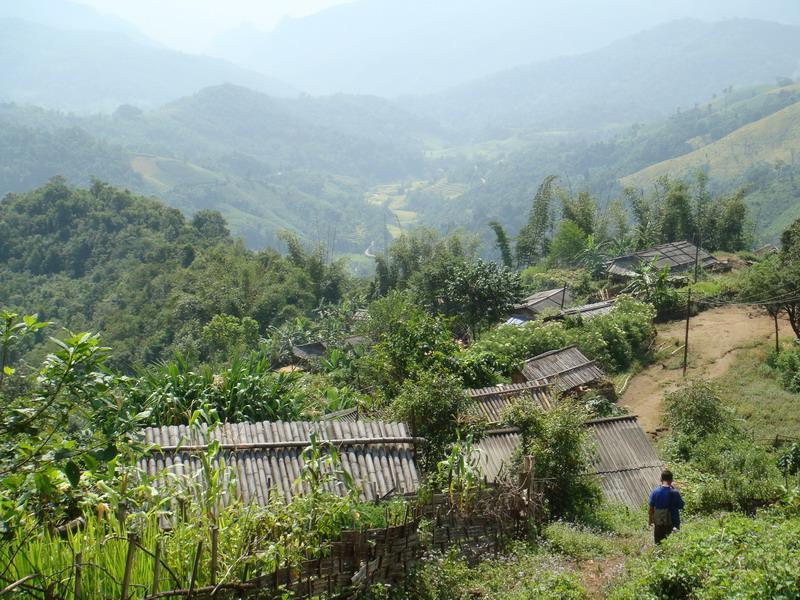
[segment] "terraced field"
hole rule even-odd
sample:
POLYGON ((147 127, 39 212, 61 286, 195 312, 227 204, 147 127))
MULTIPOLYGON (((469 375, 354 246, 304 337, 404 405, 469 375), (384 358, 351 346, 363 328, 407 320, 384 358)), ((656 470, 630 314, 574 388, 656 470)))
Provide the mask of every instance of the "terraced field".
POLYGON ((395 222, 387 222, 387 228, 394 239, 405 229, 420 223, 418 212, 407 209, 408 195, 411 192, 424 191, 448 199, 456 198, 466 191, 467 185, 442 178, 434 182, 420 180, 409 183, 395 183, 373 187, 366 195, 366 201, 370 204, 387 208, 393 216, 395 222))

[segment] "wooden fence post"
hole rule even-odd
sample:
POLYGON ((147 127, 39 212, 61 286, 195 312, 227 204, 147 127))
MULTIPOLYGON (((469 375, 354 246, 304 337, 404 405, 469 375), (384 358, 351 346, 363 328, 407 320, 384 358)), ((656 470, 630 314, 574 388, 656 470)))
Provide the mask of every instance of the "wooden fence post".
POLYGON ((191 571, 188 591, 187 594, 187 600, 190 600, 193 594, 197 576, 197 573, 202 552, 203 543, 201 539, 198 543, 193 563, 192 571, 191 571))
POLYGON ((74 588, 74 600, 81 600, 81 595, 82 591, 81 588, 82 566, 82 551, 79 551, 75 558, 75 565, 74 588))
POLYGON ((156 539, 154 551, 154 557, 153 574, 151 590, 151 594, 154 595, 158 593, 160 585, 161 554, 161 544, 160 539, 156 539))
POLYGON ((211 546, 210 569, 210 585, 215 586, 217 582, 218 554, 218 538, 219 530, 216 525, 211 528, 211 546))
POLYGON ((126 557, 125 567, 121 587, 121 592, 120 596, 121 600, 128 600, 129 596, 129 590, 131 573, 133 565, 134 554, 137 542, 137 536, 133 533, 128 533, 128 547, 126 557))

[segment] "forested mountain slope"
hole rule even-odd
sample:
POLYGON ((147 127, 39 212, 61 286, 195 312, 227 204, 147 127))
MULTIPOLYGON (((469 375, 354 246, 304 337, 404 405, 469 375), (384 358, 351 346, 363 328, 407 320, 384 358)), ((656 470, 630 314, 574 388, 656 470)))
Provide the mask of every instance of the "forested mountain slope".
POLYGON ((424 155, 422 138, 443 135, 436 124, 407 113, 387 101, 372 97, 338 96, 327 98, 278 99, 236 85, 215 86, 148 112, 126 104, 110 115, 76 116, 14 105, 0 105, 0 143, 5 150, 0 155, 0 192, 24 191, 58 174, 74 184, 87 184, 91 176, 152 195, 189 213, 205 208, 222 210, 232 227, 252 248, 278 244, 276 234, 279 229, 295 230, 309 243, 323 242, 342 252, 362 252, 372 240, 382 238, 383 218, 381 208, 367 203, 364 194, 374 184, 425 174, 430 167, 424 155))
POLYGON ((484 233, 488 242, 491 234, 485 224, 496 218, 513 233, 519 228, 538 184, 548 174, 560 174, 562 185, 573 190, 587 189, 601 198, 601 207, 622 196, 623 186, 650 188, 657 176, 692 177, 698 171, 708 171, 712 189, 727 192, 744 185, 750 191, 748 202, 753 208, 752 216, 758 223, 758 239, 771 242, 796 217, 794 207, 800 198, 795 182, 800 180, 792 154, 798 136, 793 125, 800 96, 800 86, 791 84, 779 86, 758 86, 720 90, 709 102, 672 114, 669 118, 646 124, 636 124, 602 140, 591 142, 565 136, 543 135, 517 138, 516 145, 496 156, 485 155, 475 160, 477 176, 466 172, 460 174, 466 190, 453 198, 435 194, 428 190, 411 193, 409 206, 435 223, 450 227, 461 225, 484 233), (684 165, 685 157, 702 157, 704 152, 729 168, 722 170, 708 169, 707 161, 699 159, 684 165), (754 141, 731 144, 743 132, 753 132, 754 141), (643 174, 652 172, 652 177, 638 177, 643 174))
POLYGON ((71 188, 58 179, 28 193, 7 195, 0 203, 0 273, 3 307, 36 311, 40 317, 72 330, 100 330, 104 341, 114 347, 120 365, 142 364, 170 356, 174 352, 197 354, 201 327, 217 314, 254 318, 262 328, 311 312, 323 299, 338 300, 341 277, 340 266, 319 263, 315 255, 296 251, 292 260, 273 251, 252 253, 232 239, 219 212, 201 211, 188 221, 177 209, 96 182, 89 190, 71 188))
POLYGON ((800 155, 800 101, 775 113, 740 128, 720 139, 700 147, 684 155, 655 164, 623 178, 621 183, 640 187, 651 184, 659 177, 670 174, 680 176, 696 170, 705 170, 711 178, 723 180, 734 180, 748 169, 760 163, 778 163, 793 164, 796 155, 800 155))

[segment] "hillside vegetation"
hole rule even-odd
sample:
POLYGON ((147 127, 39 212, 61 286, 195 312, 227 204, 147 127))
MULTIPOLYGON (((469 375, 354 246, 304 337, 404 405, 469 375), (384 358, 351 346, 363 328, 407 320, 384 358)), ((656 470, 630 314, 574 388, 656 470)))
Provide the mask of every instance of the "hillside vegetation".
POLYGON ((60 174, 73 184, 86 186, 92 176, 158 197, 190 214, 208 208, 219 209, 250 247, 277 246, 277 231, 291 228, 310 244, 325 243, 338 252, 363 252, 373 240, 382 240, 383 209, 365 201, 366 192, 375 184, 425 174, 430 167, 423 154, 422 143, 414 137, 424 131, 437 132, 436 126, 380 99, 338 96, 327 99, 280 100, 242 87, 228 85, 211 88, 148 112, 125 104, 110 116, 81 117, 10 104, 0 106, 0 123, 9 124, 0 135, 0 143, 9 150, 0 154, 0 190, 20 192, 60 174), (23 152, 13 151, 18 144, 23 152))
POLYGON ((179 353, 189 356, 203 352, 198 333, 217 313, 255 321, 255 336, 294 318, 311 315, 322 301, 339 301, 345 278, 338 263, 324 264, 322 257, 312 251, 307 257, 295 242, 293 260, 273 251, 251 252, 232 239, 220 213, 199 210, 189 222, 180 211, 97 182, 89 190, 73 189, 57 179, 31 193, 8 195, 0 205, 0 277, 3 281, 3 304, 9 308, 29 307, 42 316, 72 330, 95 328, 115 348, 115 363, 125 370, 179 353))
POLYGON ((740 128, 720 139, 679 157, 655 164, 621 179, 622 185, 641 187, 645 187, 664 175, 684 176, 697 171, 704 171, 713 179, 725 181, 737 180, 747 170, 760 163, 793 165, 800 154, 800 102, 740 128))
MULTIPOLYGON (((36 599, 53 595, 25 585, 34 578, 66 598, 73 598, 76 550, 85 562, 84 592, 117 597, 126 563, 136 565, 129 577, 138 591, 152 584, 151 555, 139 551, 126 562, 126 540, 137 539, 148 553, 158 539, 168 574, 155 582, 161 592, 190 579, 202 586, 248 580, 326 553, 329 541, 343 530, 383 527, 414 511, 432 491, 458 499, 459 514, 471 515, 483 481, 480 458, 473 445, 489 426, 463 389, 503 383, 530 356, 574 344, 609 376, 597 391, 554 398, 548 411, 524 398, 515 400, 501 415, 502 424, 521 428, 519 456, 531 456, 536 468, 535 509, 519 530, 498 536, 498 554, 462 547, 427 553, 399 585, 369 589, 375 598, 463 599, 479 593, 492 598, 634 598, 683 597, 726 597, 720 581, 733 580, 747 598, 791 596, 800 592, 794 570, 800 445, 777 437, 766 444, 753 436, 796 421, 800 354, 788 338, 778 353, 740 352, 730 382, 686 381, 647 400, 664 406, 659 451, 675 471, 687 504, 682 531, 654 550, 643 511, 606 503, 590 471, 594 451, 585 421, 621 413, 613 381, 628 381, 657 356, 675 361, 656 339, 653 320, 683 304, 686 288, 651 266, 643 264, 608 312, 590 319, 538 317, 520 326, 498 325, 526 293, 567 283, 580 302, 621 291, 603 270, 605 247, 628 251, 702 227, 712 248, 740 249, 746 212, 740 195, 713 197, 703 185, 674 180, 657 196, 642 197, 635 206, 639 221, 603 228, 594 197, 557 189, 552 177, 541 186, 523 233, 501 258, 524 270, 479 259, 473 239, 418 228, 399 236, 377 262, 373 280, 347 278, 343 265, 285 235, 287 254, 249 251, 231 239, 220 213, 201 210, 189 221, 177 210, 95 181, 89 189, 73 189, 58 179, 29 193, 8 195, 0 205, 0 276, 8 293, 0 319, 0 519, 6 544, 0 545, 1 578, 36 599), (333 411, 355 408, 363 418, 413 422, 415 434, 428 440, 415 457, 424 486, 418 498, 404 496, 367 504, 346 476, 336 448, 311 438, 296 478, 304 494, 256 507, 229 500, 226 465, 217 462, 215 445, 197 453, 199 495, 176 496, 176 489, 141 477, 136 463, 154 451, 140 442, 144 426, 218 427, 222 423, 313 420, 333 411), (325 355, 297 364, 293 344, 325 341, 325 355), (563 217, 550 238, 550 202, 559 198, 563 217), (218 563, 190 560, 219 541, 218 563), (62 331, 58 326, 99 331, 102 336, 62 331), (158 528, 165 517, 175 524, 167 535, 158 528), (760 394, 776 396, 759 408, 760 394)), ((709 303, 748 302, 762 304, 800 331, 797 299, 787 293, 799 280, 800 221, 785 233, 781 252, 730 275, 702 275, 695 287, 709 303)))

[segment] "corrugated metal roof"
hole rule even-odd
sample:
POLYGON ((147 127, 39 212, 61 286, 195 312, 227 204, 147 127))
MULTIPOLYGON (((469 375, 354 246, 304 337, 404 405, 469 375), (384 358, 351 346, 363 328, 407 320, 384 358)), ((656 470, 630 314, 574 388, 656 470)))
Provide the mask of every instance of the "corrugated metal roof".
POLYGON ((680 241, 660 245, 631 254, 613 258, 609 261, 608 272, 613 275, 628 277, 633 275, 635 270, 642 264, 655 260, 657 268, 662 269, 667 266, 671 272, 680 272, 693 268, 696 254, 701 267, 709 267, 719 262, 715 257, 704 250, 687 241, 680 241))
POLYGON ((325 414, 320 417, 320 420, 325 421, 330 421, 334 420, 342 422, 355 422, 359 420, 359 411, 357 407, 346 409, 325 414))
POLYGON ((552 406, 552 396, 550 387, 539 382, 528 382, 516 384, 509 384, 476 389, 467 389, 466 392, 468 396, 476 401, 476 405, 481 414, 492 424, 499 423, 505 410, 516 399, 522 396, 528 396, 538 403, 542 410, 549 410, 552 406))
POLYGON ((561 311, 559 315, 561 317, 579 317, 585 319, 590 319, 601 315, 608 314, 614 306, 614 300, 606 301, 577 306, 561 311))
POLYGON ((635 415, 593 420, 587 423, 591 430, 596 446, 592 470, 599 476, 599 482, 607 499, 635 508, 640 507, 646 500, 651 490, 659 483, 660 475, 663 466, 646 434, 638 424, 635 415))
POLYGON ((485 478, 490 482, 495 482, 500 475, 508 472, 515 453, 521 444, 521 436, 518 428, 512 428, 499 429, 486 432, 483 438, 473 446, 480 452, 480 465, 485 478))
MULTIPOLYGON (((598 481, 606 498, 634 509, 639 508, 646 500, 651 490, 659 481, 662 464, 645 433, 638 424, 635 415, 587 421, 595 447, 592 464, 592 473, 598 475, 598 481)), ((476 446, 483 456, 481 464, 487 480, 494 482, 501 473, 509 469, 514 455, 522 442, 518 428, 489 431, 476 446)))
POLYGON ((516 315, 508 318, 504 323, 504 325, 520 326, 532 320, 531 318, 521 315, 516 315))
POLYGON ((328 347, 322 342, 314 342, 305 344, 292 346, 292 352, 294 356, 302 360, 309 361, 317 360, 323 357, 328 347))
POLYGON ((353 335, 342 339, 340 343, 334 344, 330 344, 323 341, 318 341, 305 344, 292 346, 292 353, 301 360, 312 361, 322 358, 330 348, 346 348, 367 347, 373 344, 371 339, 365 336, 353 335))
POLYGON ((543 291, 535 293, 527 297, 513 307, 516 310, 523 310, 536 314, 548 309, 560 310, 564 306, 568 305, 572 300, 571 293, 564 287, 560 288, 543 291))
POLYGON ((606 375, 599 366, 584 355, 574 345, 565 348, 544 353, 526 361, 520 372, 521 376, 528 381, 537 381, 552 384, 555 389, 561 392, 569 391, 578 387, 605 379, 606 375))
MULTIPOLYGON (((418 489, 418 476, 415 464, 412 437, 404 423, 327 421, 323 422, 272 422, 225 424, 213 430, 211 437, 222 445, 218 459, 224 461, 235 478, 235 495, 245 503, 266 504, 271 493, 276 493, 287 499, 306 491, 298 481, 303 465, 301 454, 309 444, 311 432, 316 432, 318 441, 329 440, 338 448, 342 468, 352 476, 363 500, 370 501, 390 495, 413 492, 418 489)), ((154 449, 138 464, 150 476, 160 475, 162 485, 169 473, 181 476, 179 483, 191 486, 191 481, 201 485, 202 468, 197 453, 208 447, 209 437, 205 428, 191 430, 185 426, 169 426, 144 429, 145 443, 159 445, 162 450, 154 449)), ((331 493, 342 494, 345 490, 328 486, 331 493)))

